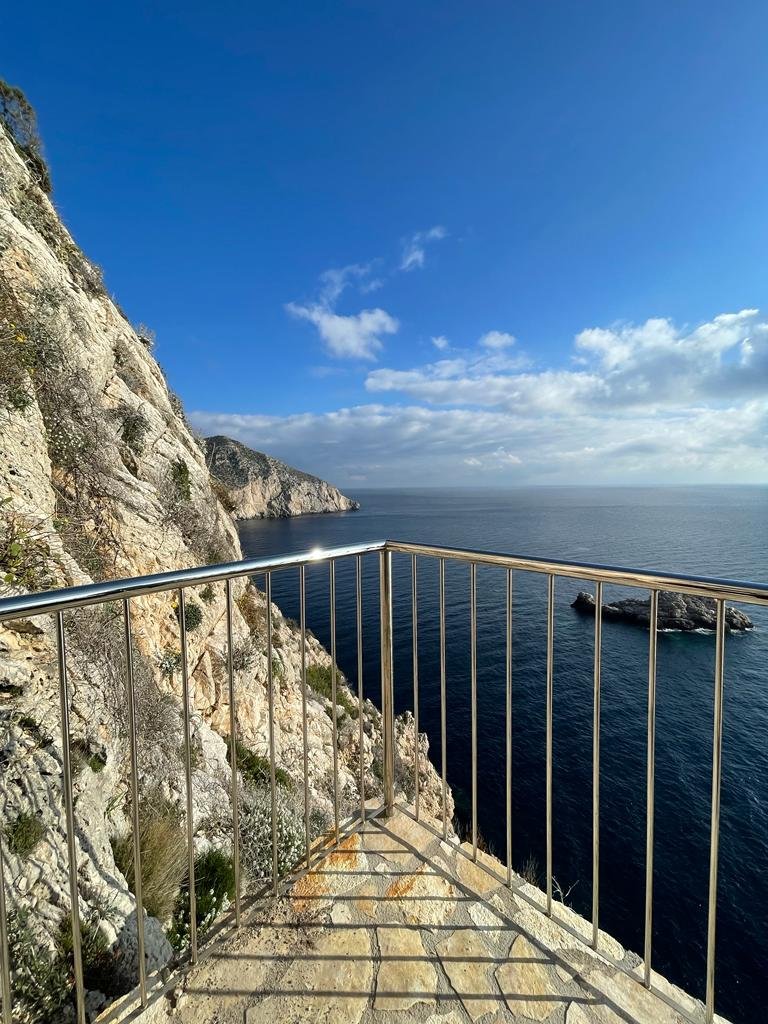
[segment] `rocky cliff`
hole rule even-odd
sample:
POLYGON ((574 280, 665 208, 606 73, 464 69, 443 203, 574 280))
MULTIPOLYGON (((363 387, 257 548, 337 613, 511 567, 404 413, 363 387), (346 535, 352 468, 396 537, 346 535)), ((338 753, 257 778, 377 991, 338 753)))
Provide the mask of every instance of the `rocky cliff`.
POLYGON ((250 449, 238 441, 222 436, 214 436, 205 440, 208 467, 220 491, 220 497, 236 519, 296 516, 309 513, 337 512, 359 509, 359 503, 348 498, 335 487, 325 481, 296 469, 263 453, 250 449))
MULTIPOLYGON (((79 250, 9 134, 0 132, 0 596, 240 558, 236 528, 213 488, 203 443, 192 434, 151 350, 149 332, 134 330, 103 288, 100 273, 79 250)), ((14 961, 14 1020, 68 1020, 73 971, 67 957, 70 909, 62 796, 62 752, 53 621, 44 617, 0 626, 0 826, 14 961)), ((65 614, 70 684, 78 886, 88 966, 89 1013, 136 981, 136 901, 125 839, 130 815, 121 609, 105 607, 65 614)), ((179 613, 173 595, 160 594, 133 601, 133 637, 136 679, 144 869, 172 881, 146 910, 148 968, 161 968, 184 943, 183 870, 171 856, 186 828, 179 666, 179 613)), ((196 855, 218 854, 217 879, 230 868, 232 836, 228 755, 229 711, 224 587, 220 584, 186 592, 192 713, 192 780, 196 855)), ((237 692, 237 740, 246 754, 241 777, 250 881, 259 878, 259 852, 269 831, 258 817, 267 743, 267 666, 264 595, 245 580, 234 583, 233 650, 237 692)), ((298 829, 302 768, 300 640, 296 627, 274 607, 275 645, 273 661, 277 756, 283 795, 298 829)), ((315 832, 327 826, 331 807, 333 750, 329 699, 323 693, 331 658, 311 636, 306 647, 313 687, 308 694, 309 777, 315 832)), ((357 699, 342 685, 338 750, 342 811, 354 806, 361 757, 368 796, 380 792, 381 736, 379 712, 366 702, 363 747, 358 746, 357 699)), ((407 785, 416 749, 427 804, 439 805, 440 786, 410 717, 397 721, 397 777, 407 785)), ((226 907, 232 886, 217 884, 214 912, 226 907)))

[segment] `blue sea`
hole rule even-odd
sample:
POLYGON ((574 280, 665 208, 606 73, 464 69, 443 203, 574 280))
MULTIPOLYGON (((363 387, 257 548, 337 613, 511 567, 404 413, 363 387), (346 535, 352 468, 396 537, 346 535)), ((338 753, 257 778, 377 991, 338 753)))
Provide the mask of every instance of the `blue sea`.
MULTIPOLYGON (((496 491, 359 491, 360 512, 242 523, 240 533, 246 555, 257 556, 387 538, 542 557, 768 582, 768 487, 613 488, 545 487, 496 491)), ((704 997, 715 643, 712 634, 660 634, 658 656, 653 967, 700 998, 704 997)), ((726 638, 720 874, 717 932, 716 1007, 733 1021, 764 1021, 768 930, 768 609, 741 606, 756 624, 753 632, 726 638)), ((630 949, 643 953, 648 632, 625 624, 606 622, 603 627, 600 924, 630 949)), ((561 576, 556 581, 554 707, 554 874, 569 903, 588 918, 591 913, 591 802, 593 621, 570 608, 581 584, 561 576)), ((545 732, 546 578, 519 572, 514 579, 513 687, 513 863, 518 870, 533 858, 545 880, 545 732)), ((478 811, 480 832, 490 848, 505 860, 505 570, 478 568, 478 811)), ((468 822, 470 785, 469 572, 466 565, 448 565, 446 577, 448 692, 447 772, 462 823, 468 822)), ((432 761, 440 768, 437 563, 419 558, 419 612, 420 723, 429 736, 432 761)), ((395 710, 412 709, 410 557, 394 556, 395 710)), ((339 564, 337 571, 338 660, 353 688, 357 686, 353 565, 339 564)), ((379 703, 377 558, 364 561, 365 694, 379 703)), ((328 569, 317 565, 307 572, 307 626, 329 644, 328 569)), ((297 571, 274 574, 274 598, 288 616, 298 617, 297 571)), ((605 587, 606 601, 631 594, 628 589, 605 587)))

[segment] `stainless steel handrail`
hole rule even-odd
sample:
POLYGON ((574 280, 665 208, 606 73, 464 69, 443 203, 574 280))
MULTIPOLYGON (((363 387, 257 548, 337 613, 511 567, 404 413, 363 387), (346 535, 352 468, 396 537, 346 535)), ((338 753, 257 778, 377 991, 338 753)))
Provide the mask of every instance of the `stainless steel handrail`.
POLYGON ((385 540, 373 542, 300 552, 283 556, 248 559, 212 566, 203 566, 144 576, 90 584, 0 599, 0 622, 23 617, 34 616, 112 601, 134 598, 185 587, 201 586, 266 572, 304 566, 334 558, 383 551, 386 545, 385 540))
POLYGON ((477 551, 416 543, 387 540, 386 547, 389 551, 412 555, 421 555, 481 565, 490 565, 578 579, 593 583, 600 580, 606 583, 640 588, 660 590, 753 604, 768 604, 768 584, 685 574, 663 573, 658 571, 560 560, 542 559, 485 551, 477 551))
POLYGON ((573 562, 398 541, 381 540, 301 552, 282 556, 248 559, 212 566, 205 566, 21 595, 0 599, 0 622, 112 601, 122 600, 189 586, 200 586, 270 571, 310 565, 317 562, 382 551, 428 556, 479 565, 494 565, 508 568, 563 576, 582 580, 673 592, 753 604, 768 604, 768 584, 713 577, 673 573, 592 563, 573 562))

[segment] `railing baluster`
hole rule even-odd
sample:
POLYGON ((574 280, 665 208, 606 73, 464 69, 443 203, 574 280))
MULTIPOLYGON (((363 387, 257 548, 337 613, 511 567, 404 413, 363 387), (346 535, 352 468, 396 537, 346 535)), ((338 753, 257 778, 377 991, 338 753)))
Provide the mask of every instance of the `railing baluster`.
POLYGON ((189 890, 191 963, 197 963, 197 940, 194 838, 191 741, 190 712, 190 696, 186 623, 185 616, 185 602, 183 588, 178 589, 178 605, 180 630, 182 683, 184 751, 186 791, 187 836, 188 842, 188 876, 189 890))
POLYGON ((507 884, 511 886, 512 878, 512 570, 507 568, 506 573, 506 835, 507 857, 507 884))
POLYGON ((476 584, 477 574, 477 567, 475 563, 470 563, 470 614, 471 636, 471 786, 471 808, 472 854, 473 860, 477 860, 477 588, 476 584))
POLYGON ((652 930, 653 890, 654 821, 655 801, 654 789, 655 783, 655 738, 656 716, 656 673, 657 651, 658 590, 652 590, 650 596, 649 629, 650 633, 649 646, 647 731, 647 782, 646 847, 645 916, 644 952, 644 984, 649 989, 651 984, 652 930))
POLYGON ((11 1024, 12 1017, 9 944, 6 906, 4 872, 4 853, 2 839, 2 833, 0 833, 0 997, 2 997, 2 1024, 11 1024))
POLYGON ((278 851, 277 828, 277 800, 276 777, 274 696, 273 635, 271 572, 266 572, 265 577, 265 587, 267 630, 267 676, 270 777, 271 813, 272 870, 273 893, 276 897, 278 891, 278 851))
POLYGON ((446 704, 446 634, 445 611, 445 559, 441 557, 439 561, 439 619, 440 641, 440 689, 441 711, 441 772, 442 794, 443 838, 447 839, 447 727, 446 704))
POLYGON ((56 613, 56 626, 62 742, 62 761, 65 813, 67 833, 68 869, 71 909, 72 944, 74 965, 77 1019, 78 1024, 85 1024, 84 982, 79 908, 78 875, 70 749, 69 698, 66 659, 66 650, 63 617, 63 613, 60 611, 56 613))
POLYGON ((723 707, 725 642, 725 600, 718 599, 717 606, 715 667, 712 782, 710 851, 706 979, 706 1023, 711 1024, 714 1016, 715 967, 716 918, 717 902, 720 806, 721 786, 723 707))
POLYGON ((381 688, 383 735, 384 815, 390 817, 394 806, 394 722, 393 699, 393 626, 392 603, 392 554, 384 550, 380 555, 380 622, 381 688))
POLYGON ((600 817, 600 739, 601 717, 601 663, 602 609, 603 583, 597 580, 595 594, 594 672, 593 681, 593 754, 592 805, 593 830, 592 841, 592 946, 597 951, 599 938, 599 839, 600 817))
POLYGON ((130 765, 130 778, 132 813, 134 891, 136 906, 138 974, 141 1006, 147 1006, 144 918, 141 861, 141 839, 139 805, 139 787, 134 672, 129 599, 123 599, 123 617, 126 660, 126 684, 130 765))
POLYGON ((337 697, 336 604, 336 585, 335 562, 332 558, 329 562, 329 599, 331 642, 331 662, 332 737, 333 747, 333 788, 334 810, 334 830, 335 846, 339 845, 339 797, 337 697))
POLYGON ((233 661, 232 583, 232 579, 226 579, 226 586, 227 669, 230 729, 231 795, 233 818, 233 863, 235 882, 235 924, 239 929, 241 914, 241 876, 240 853, 239 808, 238 768, 237 757, 237 731, 236 702, 233 661))
POLYGON ((299 569, 300 595, 301 668, 302 696, 302 729, 304 772, 304 807, 305 829, 305 847, 307 868, 310 868, 311 852, 310 824, 309 769, 308 742, 307 701, 306 631, 306 576, 305 565, 300 565, 299 569))
POLYGON ((418 664, 418 599, 417 576, 417 557, 414 553, 412 557, 412 665, 413 685, 415 749, 414 764, 415 802, 415 815, 418 822, 420 815, 420 758, 419 735, 419 687, 418 664))
POLYGON ((554 644, 554 594, 555 578, 553 574, 548 574, 547 626, 546 699, 546 900, 547 914, 551 916, 552 910, 553 876, 553 802, 552 781, 553 759, 553 666, 554 644))
POLYGON ((363 676, 363 640, 362 617, 362 561, 359 553, 356 557, 356 623, 357 657, 358 691, 359 711, 358 719, 359 737, 360 803, 361 824, 365 822, 366 817, 365 806, 365 772, 364 749, 364 699, 363 676))

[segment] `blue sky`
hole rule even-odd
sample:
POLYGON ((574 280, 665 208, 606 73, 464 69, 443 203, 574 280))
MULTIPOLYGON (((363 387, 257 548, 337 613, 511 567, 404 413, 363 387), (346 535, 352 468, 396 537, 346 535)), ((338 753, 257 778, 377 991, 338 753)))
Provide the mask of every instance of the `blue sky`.
POLYGON ((644 2, 393 3, 18 4, 4 14, 0 74, 24 88, 38 111, 61 213, 131 319, 156 329, 158 357, 201 431, 228 433, 346 486, 421 484, 764 482, 768 476, 768 332, 763 315, 768 277, 768 132, 768 6, 761 0, 732 3, 644 2))

